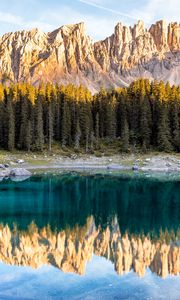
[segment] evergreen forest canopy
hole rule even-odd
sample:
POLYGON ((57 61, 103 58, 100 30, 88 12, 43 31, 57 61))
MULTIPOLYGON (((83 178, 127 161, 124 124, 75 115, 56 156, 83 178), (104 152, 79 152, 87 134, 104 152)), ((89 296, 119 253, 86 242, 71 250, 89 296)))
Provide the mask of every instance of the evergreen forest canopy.
POLYGON ((60 144, 62 148, 71 147, 77 152, 82 149, 91 153, 96 150, 101 148, 101 142, 105 140, 109 143, 117 142, 120 152, 127 152, 139 149, 143 151, 153 150, 166 151, 180 151, 180 86, 170 86, 170 84, 156 81, 152 82, 146 79, 141 79, 132 83, 129 87, 107 91, 103 89, 97 94, 93 96, 89 91, 81 86, 77 87, 72 85, 64 86, 55 85, 48 83, 42 84, 38 87, 25 83, 20 83, 9 86, 0 85, 0 148, 12 151, 15 149, 30 151, 43 151, 46 147, 51 151, 53 143, 60 144))

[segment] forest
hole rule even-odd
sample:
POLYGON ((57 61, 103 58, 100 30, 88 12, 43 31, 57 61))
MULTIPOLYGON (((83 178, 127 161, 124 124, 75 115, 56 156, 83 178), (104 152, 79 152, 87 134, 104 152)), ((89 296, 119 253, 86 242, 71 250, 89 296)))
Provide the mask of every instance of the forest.
POLYGON ((11 151, 15 149, 30 151, 42 151, 45 149, 52 151, 54 143, 65 149, 70 146, 76 152, 83 150, 87 153, 94 153, 94 151, 101 148, 101 143, 105 140, 108 144, 116 142, 119 152, 132 152, 138 150, 144 152, 152 150, 163 151, 168 152, 173 151, 180 152, 180 86, 172 86, 168 83, 159 82, 155 81, 151 82, 146 79, 141 79, 132 83, 127 87, 108 90, 102 88, 97 94, 93 95, 85 88, 81 86, 77 87, 70 85, 64 86, 56 84, 42 83, 36 87, 28 83, 18 83, 7 86, 0 84, 0 148, 11 151))

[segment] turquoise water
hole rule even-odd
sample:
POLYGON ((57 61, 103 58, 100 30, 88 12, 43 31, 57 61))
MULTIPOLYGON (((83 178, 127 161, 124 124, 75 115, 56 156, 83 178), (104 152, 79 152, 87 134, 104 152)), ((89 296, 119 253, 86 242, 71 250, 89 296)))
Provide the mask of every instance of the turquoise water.
POLYGON ((77 173, 73 172, 56 175, 34 176, 24 181, 16 182, 9 180, 3 180, 0 185, 0 299, 180 299, 180 279, 178 275, 180 271, 180 182, 178 178, 169 176, 157 178, 124 174, 118 175, 77 173), (151 248, 151 254, 147 250, 151 248))

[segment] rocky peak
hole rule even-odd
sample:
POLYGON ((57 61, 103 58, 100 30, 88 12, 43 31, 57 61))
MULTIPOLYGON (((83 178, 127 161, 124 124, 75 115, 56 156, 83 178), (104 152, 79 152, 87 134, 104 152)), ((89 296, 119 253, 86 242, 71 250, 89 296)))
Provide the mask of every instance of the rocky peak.
POLYGON ((177 51, 180 49, 180 24, 179 24, 176 22, 172 23, 171 22, 168 26, 168 43, 172 51, 174 50, 177 51))
POLYGON ((54 41, 58 42, 58 41, 63 39, 64 38, 80 38, 78 37, 82 38, 87 36, 86 35, 85 23, 81 23, 73 25, 64 25, 59 28, 48 34, 49 36, 49 43, 56 42, 54 41))
POLYGON ((150 27, 149 31, 153 37, 156 47, 158 51, 168 51, 169 49, 167 41, 168 39, 168 26, 166 22, 167 21, 162 20, 157 22, 150 27))
POLYGON ((65 25, 47 34, 36 28, 29 31, 19 31, 6 34, 0 38, 0 79, 4 81, 4 79, 12 81, 30 81, 34 84, 44 81, 60 82, 64 84, 69 82, 79 85, 80 83, 86 86, 93 92, 97 91, 101 86, 107 87, 114 87, 127 84, 136 79, 142 77, 167 81, 169 79, 171 84, 180 84, 180 24, 176 23, 172 23, 168 24, 164 21, 159 21, 152 25, 149 30, 146 29, 143 21, 139 21, 132 27, 123 25, 121 22, 117 24, 112 35, 104 40, 94 43, 92 41, 86 33, 85 24, 81 23, 72 25, 65 25))
POLYGON ((137 24, 135 24, 132 30, 133 34, 133 38, 135 39, 140 36, 144 35, 147 30, 145 29, 145 25, 143 21, 141 20, 139 20, 137 24))
POLYGON ((75 33, 80 35, 82 36, 86 35, 86 31, 85 24, 86 23, 82 22, 74 25, 65 25, 61 27, 61 31, 64 32, 62 33, 68 36, 75 33))

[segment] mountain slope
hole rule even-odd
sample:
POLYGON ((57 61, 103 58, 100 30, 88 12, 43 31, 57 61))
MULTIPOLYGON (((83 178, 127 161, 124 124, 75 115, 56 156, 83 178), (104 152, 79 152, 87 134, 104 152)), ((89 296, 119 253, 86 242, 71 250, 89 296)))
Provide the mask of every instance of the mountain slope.
POLYGON ((0 80, 16 82, 21 81, 29 81, 35 84, 41 81, 45 81, 60 82, 64 84, 71 82, 78 85, 80 83, 87 87, 93 92, 97 91, 101 86, 108 88, 112 86, 127 85, 132 81, 140 77, 145 77, 151 79, 156 79, 165 81, 169 80, 171 84, 180 84, 180 24, 176 23, 172 23, 168 24, 164 21, 159 21, 146 30, 143 21, 139 21, 133 28, 124 26, 120 22, 116 26, 114 32, 111 36, 102 41, 94 43, 86 34, 84 22, 73 25, 63 26, 53 32, 45 33, 37 29, 33 29, 30 31, 20 31, 3 35, 0 39, 0 80))

